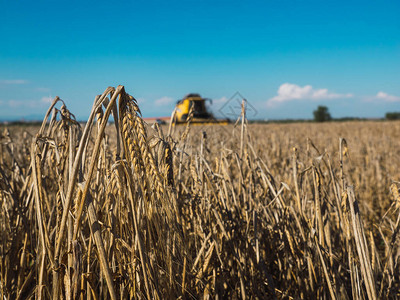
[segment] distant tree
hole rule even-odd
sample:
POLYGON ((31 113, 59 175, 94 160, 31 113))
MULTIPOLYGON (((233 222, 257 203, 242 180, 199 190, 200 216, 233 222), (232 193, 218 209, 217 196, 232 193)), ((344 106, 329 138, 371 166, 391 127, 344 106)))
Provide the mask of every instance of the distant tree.
POLYGON ((331 120, 332 118, 329 112, 327 107, 325 106, 318 106, 318 108, 313 112, 314 116, 314 121, 319 122, 323 122, 331 120))
POLYGON ((385 114, 385 118, 388 120, 399 120, 400 118, 400 112, 389 112, 385 114))

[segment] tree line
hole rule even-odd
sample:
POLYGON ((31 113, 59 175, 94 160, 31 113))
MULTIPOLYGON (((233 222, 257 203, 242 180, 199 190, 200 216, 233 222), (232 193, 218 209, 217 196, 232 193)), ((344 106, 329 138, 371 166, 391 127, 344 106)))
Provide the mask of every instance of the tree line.
MULTIPOLYGON (((314 119, 315 122, 323 122, 330 121, 333 119, 329 111, 328 107, 324 106, 318 106, 316 110, 313 111, 314 119)), ((400 120, 400 112, 387 112, 385 115, 385 119, 388 120, 400 120)), ((342 120, 349 120, 356 119, 358 118, 345 118, 342 120)))

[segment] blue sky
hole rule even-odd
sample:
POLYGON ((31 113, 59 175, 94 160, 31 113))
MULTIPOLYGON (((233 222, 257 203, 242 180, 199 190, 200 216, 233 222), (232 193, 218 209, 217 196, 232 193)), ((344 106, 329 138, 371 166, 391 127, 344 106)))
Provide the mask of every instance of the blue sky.
POLYGON ((57 95, 65 101, 69 109, 81 120, 87 118, 95 95, 102 93, 109 86, 125 85, 126 90, 138 100, 144 117, 170 115, 176 101, 189 92, 197 92, 214 100, 213 108, 216 113, 237 90, 257 109, 256 118, 265 119, 298 118, 312 118, 312 111, 319 105, 327 105, 333 117, 383 117, 386 111, 400 111, 400 1, 141 1, 0 1, 0 119, 18 119, 29 116, 43 116, 51 99, 57 95))

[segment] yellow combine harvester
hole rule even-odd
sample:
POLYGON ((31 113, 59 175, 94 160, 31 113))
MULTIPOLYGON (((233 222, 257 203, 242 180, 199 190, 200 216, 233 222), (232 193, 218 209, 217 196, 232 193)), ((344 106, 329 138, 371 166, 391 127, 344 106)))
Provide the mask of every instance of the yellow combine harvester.
POLYGON ((208 98, 203 98, 198 94, 192 93, 187 95, 182 99, 177 101, 176 107, 175 118, 176 123, 186 123, 188 120, 190 111, 193 106, 193 118, 191 119, 191 123, 212 124, 218 124, 225 125, 229 123, 229 119, 215 119, 212 113, 208 111, 207 112, 206 101, 212 102, 212 100, 208 98))

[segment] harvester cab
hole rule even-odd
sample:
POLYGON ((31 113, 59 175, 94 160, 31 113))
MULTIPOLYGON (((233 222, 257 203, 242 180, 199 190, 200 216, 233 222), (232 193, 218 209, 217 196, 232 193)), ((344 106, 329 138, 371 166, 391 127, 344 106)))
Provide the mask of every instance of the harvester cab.
POLYGON ((191 122, 196 123, 228 123, 228 120, 216 120, 211 112, 207 110, 206 102, 212 104, 212 100, 208 98, 203 98, 198 94, 192 93, 187 95, 182 99, 177 101, 175 119, 177 123, 185 123, 189 116, 190 109, 193 107, 193 117, 191 122))

